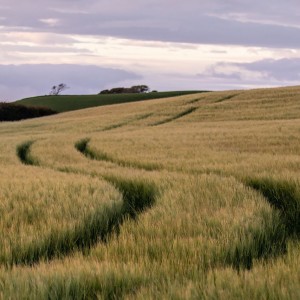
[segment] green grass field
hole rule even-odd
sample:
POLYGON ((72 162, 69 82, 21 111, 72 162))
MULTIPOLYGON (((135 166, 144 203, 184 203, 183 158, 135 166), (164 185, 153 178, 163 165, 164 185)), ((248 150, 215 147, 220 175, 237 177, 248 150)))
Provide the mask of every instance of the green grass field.
POLYGON ((300 299, 300 116, 299 87, 284 88, 190 94, 171 98, 94 107, 26 121, 0 123, 0 231, 0 298, 7 299, 300 299))
POLYGON ((132 102, 171 97, 196 93, 199 93, 199 91, 171 91, 169 92, 159 92, 139 94, 123 94, 101 95, 70 95, 48 96, 42 96, 23 99, 15 102, 18 104, 29 106, 38 106, 50 108, 58 112, 62 112, 74 110, 105 105, 119 104, 123 103, 132 102))

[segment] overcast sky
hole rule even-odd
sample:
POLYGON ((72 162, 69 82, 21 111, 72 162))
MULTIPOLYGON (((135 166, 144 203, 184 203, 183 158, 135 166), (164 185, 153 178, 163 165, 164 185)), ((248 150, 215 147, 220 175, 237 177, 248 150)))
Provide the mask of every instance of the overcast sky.
POLYGON ((52 86, 64 82, 71 88, 65 92, 73 94, 98 93, 101 89, 138 84, 146 84, 157 90, 210 89, 214 90, 251 88, 256 87, 296 85, 300 82, 300 6, 298 0, 247 1, 243 0, 107 0, 26 0, 0 0, 0 101, 9 101, 30 96, 47 94, 52 86))

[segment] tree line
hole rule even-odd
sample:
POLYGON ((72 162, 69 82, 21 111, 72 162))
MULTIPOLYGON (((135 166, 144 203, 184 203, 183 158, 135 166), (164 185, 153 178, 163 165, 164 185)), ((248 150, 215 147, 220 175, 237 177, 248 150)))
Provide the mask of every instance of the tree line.
MULTIPOLYGON (((146 93, 150 91, 150 90, 149 86, 145 85, 136 85, 128 88, 122 87, 117 87, 115 88, 102 90, 99 94, 115 94, 134 93, 146 93)), ((60 84, 52 86, 51 91, 50 89, 49 95, 58 95, 63 91, 69 88, 65 83, 60 83, 60 84)), ((151 91, 154 92, 158 92, 156 91, 151 91)))
POLYGON ((109 90, 107 89, 103 90, 98 94, 115 94, 132 93, 146 93, 150 91, 150 88, 146 85, 137 85, 128 88, 120 87, 113 88, 109 90))

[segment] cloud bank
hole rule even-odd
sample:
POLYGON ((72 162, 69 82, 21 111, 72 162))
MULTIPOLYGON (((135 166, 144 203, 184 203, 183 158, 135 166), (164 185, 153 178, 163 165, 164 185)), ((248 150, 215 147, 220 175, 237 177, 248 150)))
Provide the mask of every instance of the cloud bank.
POLYGON ((289 84, 299 85, 300 81, 300 58, 296 58, 292 59, 277 59, 279 60, 269 59, 261 60, 249 63, 223 63, 225 62, 218 63, 206 69, 203 73, 197 74, 197 77, 203 80, 214 81, 215 83, 220 82, 227 83, 231 85, 242 86, 246 81, 248 85, 260 85, 264 86, 269 85, 291 85, 289 84))
POLYGON ((208 0, 201 1, 195 0, 184 1, 174 0, 150 0, 146 1, 134 0, 129 1, 113 0, 108 1, 84 0, 73 1, 65 0, 60 1, 54 0, 32 1, 2 0, 3 5, 0 9, 0 24, 4 27, 27 31, 31 30, 53 32, 65 34, 79 34, 109 36, 141 40, 147 40, 209 44, 226 44, 252 46, 294 48, 300 48, 300 22, 296 8, 300 4, 295 0, 280 1, 272 0, 266 2, 255 0, 247 2, 240 0, 230 0, 226 1, 208 0))

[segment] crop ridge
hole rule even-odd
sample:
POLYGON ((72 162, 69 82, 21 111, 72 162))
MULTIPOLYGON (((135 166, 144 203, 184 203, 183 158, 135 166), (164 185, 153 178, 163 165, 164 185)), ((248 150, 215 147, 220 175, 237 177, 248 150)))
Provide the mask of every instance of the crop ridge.
MULTIPOLYGON (((102 205, 94 212, 88 215, 73 228, 57 232, 52 232, 39 242, 33 242, 25 246, 12 248, 11 256, 2 258, 2 263, 8 265, 32 265, 41 261, 41 260, 48 261, 54 258, 61 258, 75 251, 87 252, 94 245, 99 242, 107 242, 112 233, 119 233, 119 228, 124 221, 129 218, 136 219, 138 214, 151 207, 154 203, 158 191, 154 183, 143 180, 129 180, 114 176, 101 176, 107 181, 115 186, 119 190, 122 195, 123 200, 121 205, 114 203, 110 206, 106 205, 102 205)), ((27 165, 29 164, 34 165, 35 161, 32 157, 28 158, 28 154, 33 141, 21 143, 21 154, 18 154, 22 162, 27 165)))

